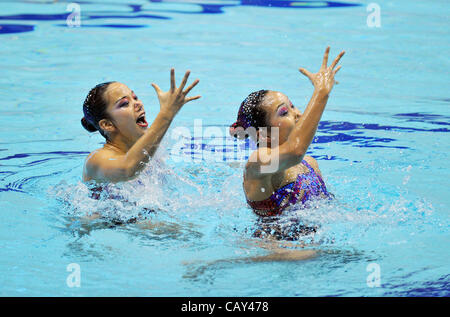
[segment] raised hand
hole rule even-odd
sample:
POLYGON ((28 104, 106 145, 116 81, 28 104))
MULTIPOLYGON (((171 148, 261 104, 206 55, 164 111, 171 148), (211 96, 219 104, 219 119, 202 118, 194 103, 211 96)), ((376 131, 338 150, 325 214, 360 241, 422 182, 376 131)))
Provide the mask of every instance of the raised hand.
POLYGON ((299 68, 300 72, 310 79, 316 90, 329 94, 331 91, 335 83, 335 79, 334 78, 336 74, 341 68, 341 65, 335 68, 337 64, 341 58, 345 53, 343 50, 335 59, 330 66, 327 66, 330 47, 328 46, 325 52, 322 65, 318 72, 314 74, 310 72, 303 68, 299 68))
POLYGON ((187 71, 178 89, 175 84, 175 71, 173 67, 171 70, 171 86, 169 91, 165 92, 162 91, 159 86, 154 83, 151 84, 155 90, 157 94, 160 104, 160 109, 170 115, 175 116, 182 106, 188 102, 194 100, 198 99, 202 96, 198 95, 193 97, 186 97, 189 92, 193 88, 198 84, 199 80, 197 79, 188 87, 183 91, 191 71, 187 71))

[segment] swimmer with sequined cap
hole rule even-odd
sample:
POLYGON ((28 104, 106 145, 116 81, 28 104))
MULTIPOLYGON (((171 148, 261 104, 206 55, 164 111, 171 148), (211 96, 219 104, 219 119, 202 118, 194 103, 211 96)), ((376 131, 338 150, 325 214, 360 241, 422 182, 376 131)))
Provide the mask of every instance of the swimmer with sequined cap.
POLYGON ((292 103, 287 96, 280 92, 264 90, 251 93, 242 103, 239 110, 237 120, 230 128, 230 134, 235 137, 240 138, 252 137, 257 144, 267 144, 259 147, 251 154, 245 167, 243 187, 249 205, 259 216, 276 216, 281 214, 284 209, 295 204, 303 204, 314 197, 328 197, 332 196, 327 190, 316 160, 305 154, 313 139, 330 94, 335 83, 335 76, 341 66, 336 67, 339 61, 345 52, 341 52, 332 63, 328 66, 329 47, 326 48, 321 67, 317 73, 313 74, 303 68, 299 69, 301 73, 308 77, 314 87, 313 94, 303 114, 292 103), (269 165, 277 161, 276 168, 268 172, 269 165), (272 131, 271 127, 278 128, 278 135, 272 131), (248 133, 251 127, 257 133, 248 133))
POLYGON ((187 97, 188 93, 199 83, 198 79, 184 90, 190 73, 188 70, 178 88, 175 84, 175 70, 171 69, 171 86, 169 91, 163 92, 156 84, 152 84, 158 97, 160 105, 160 110, 153 123, 149 126, 146 120, 146 114, 143 103, 130 88, 120 82, 110 82, 97 85, 89 93, 83 105, 84 116, 81 121, 84 128, 90 132, 99 131, 106 141, 103 147, 90 153, 85 162, 83 174, 83 181, 94 181, 99 183, 120 182, 132 179, 144 168, 145 163, 153 157, 172 121, 184 104, 200 98, 201 96, 187 97))

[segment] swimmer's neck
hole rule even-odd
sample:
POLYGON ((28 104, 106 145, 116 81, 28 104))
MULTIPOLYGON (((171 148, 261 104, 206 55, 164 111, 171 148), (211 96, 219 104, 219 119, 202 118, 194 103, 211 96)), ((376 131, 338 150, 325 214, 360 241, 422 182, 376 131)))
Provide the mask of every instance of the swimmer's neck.
POLYGON ((112 150, 123 155, 127 153, 134 143, 132 144, 128 144, 128 142, 125 142, 121 140, 115 139, 113 140, 107 140, 103 147, 104 147, 104 149, 112 150))

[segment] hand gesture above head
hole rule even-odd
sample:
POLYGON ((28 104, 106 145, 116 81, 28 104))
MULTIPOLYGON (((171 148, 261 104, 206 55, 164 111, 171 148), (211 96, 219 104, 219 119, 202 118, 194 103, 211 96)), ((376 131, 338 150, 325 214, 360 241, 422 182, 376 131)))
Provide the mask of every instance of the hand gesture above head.
POLYGON ((330 66, 327 66, 330 47, 328 46, 325 52, 322 65, 318 72, 314 74, 303 68, 299 68, 300 72, 310 79, 311 82, 314 86, 316 90, 329 94, 331 91, 335 83, 335 79, 334 78, 337 72, 340 70, 341 66, 335 68, 337 64, 341 58, 345 53, 343 50, 335 59, 330 66))
POLYGON ((198 95, 193 97, 187 97, 187 95, 193 87, 194 87, 198 84, 199 80, 197 79, 187 88, 183 91, 188 79, 190 72, 189 70, 186 72, 181 84, 177 89, 175 82, 175 71, 173 67, 171 70, 171 86, 169 91, 165 92, 162 91, 159 86, 154 83, 152 85, 156 92, 160 103, 160 110, 169 114, 175 116, 182 106, 188 102, 194 100, 198 99, 202 96, 198 95))

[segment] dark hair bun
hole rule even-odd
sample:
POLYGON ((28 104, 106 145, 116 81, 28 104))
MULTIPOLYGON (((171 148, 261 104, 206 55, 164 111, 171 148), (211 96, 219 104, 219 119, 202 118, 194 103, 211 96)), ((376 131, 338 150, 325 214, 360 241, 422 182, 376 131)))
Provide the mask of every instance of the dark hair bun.
POLYGON ((81 123, 84 128, 89 132, 94 132, 98 130, 96 127, 88 122, 84 116, 81 120, 81 123))

